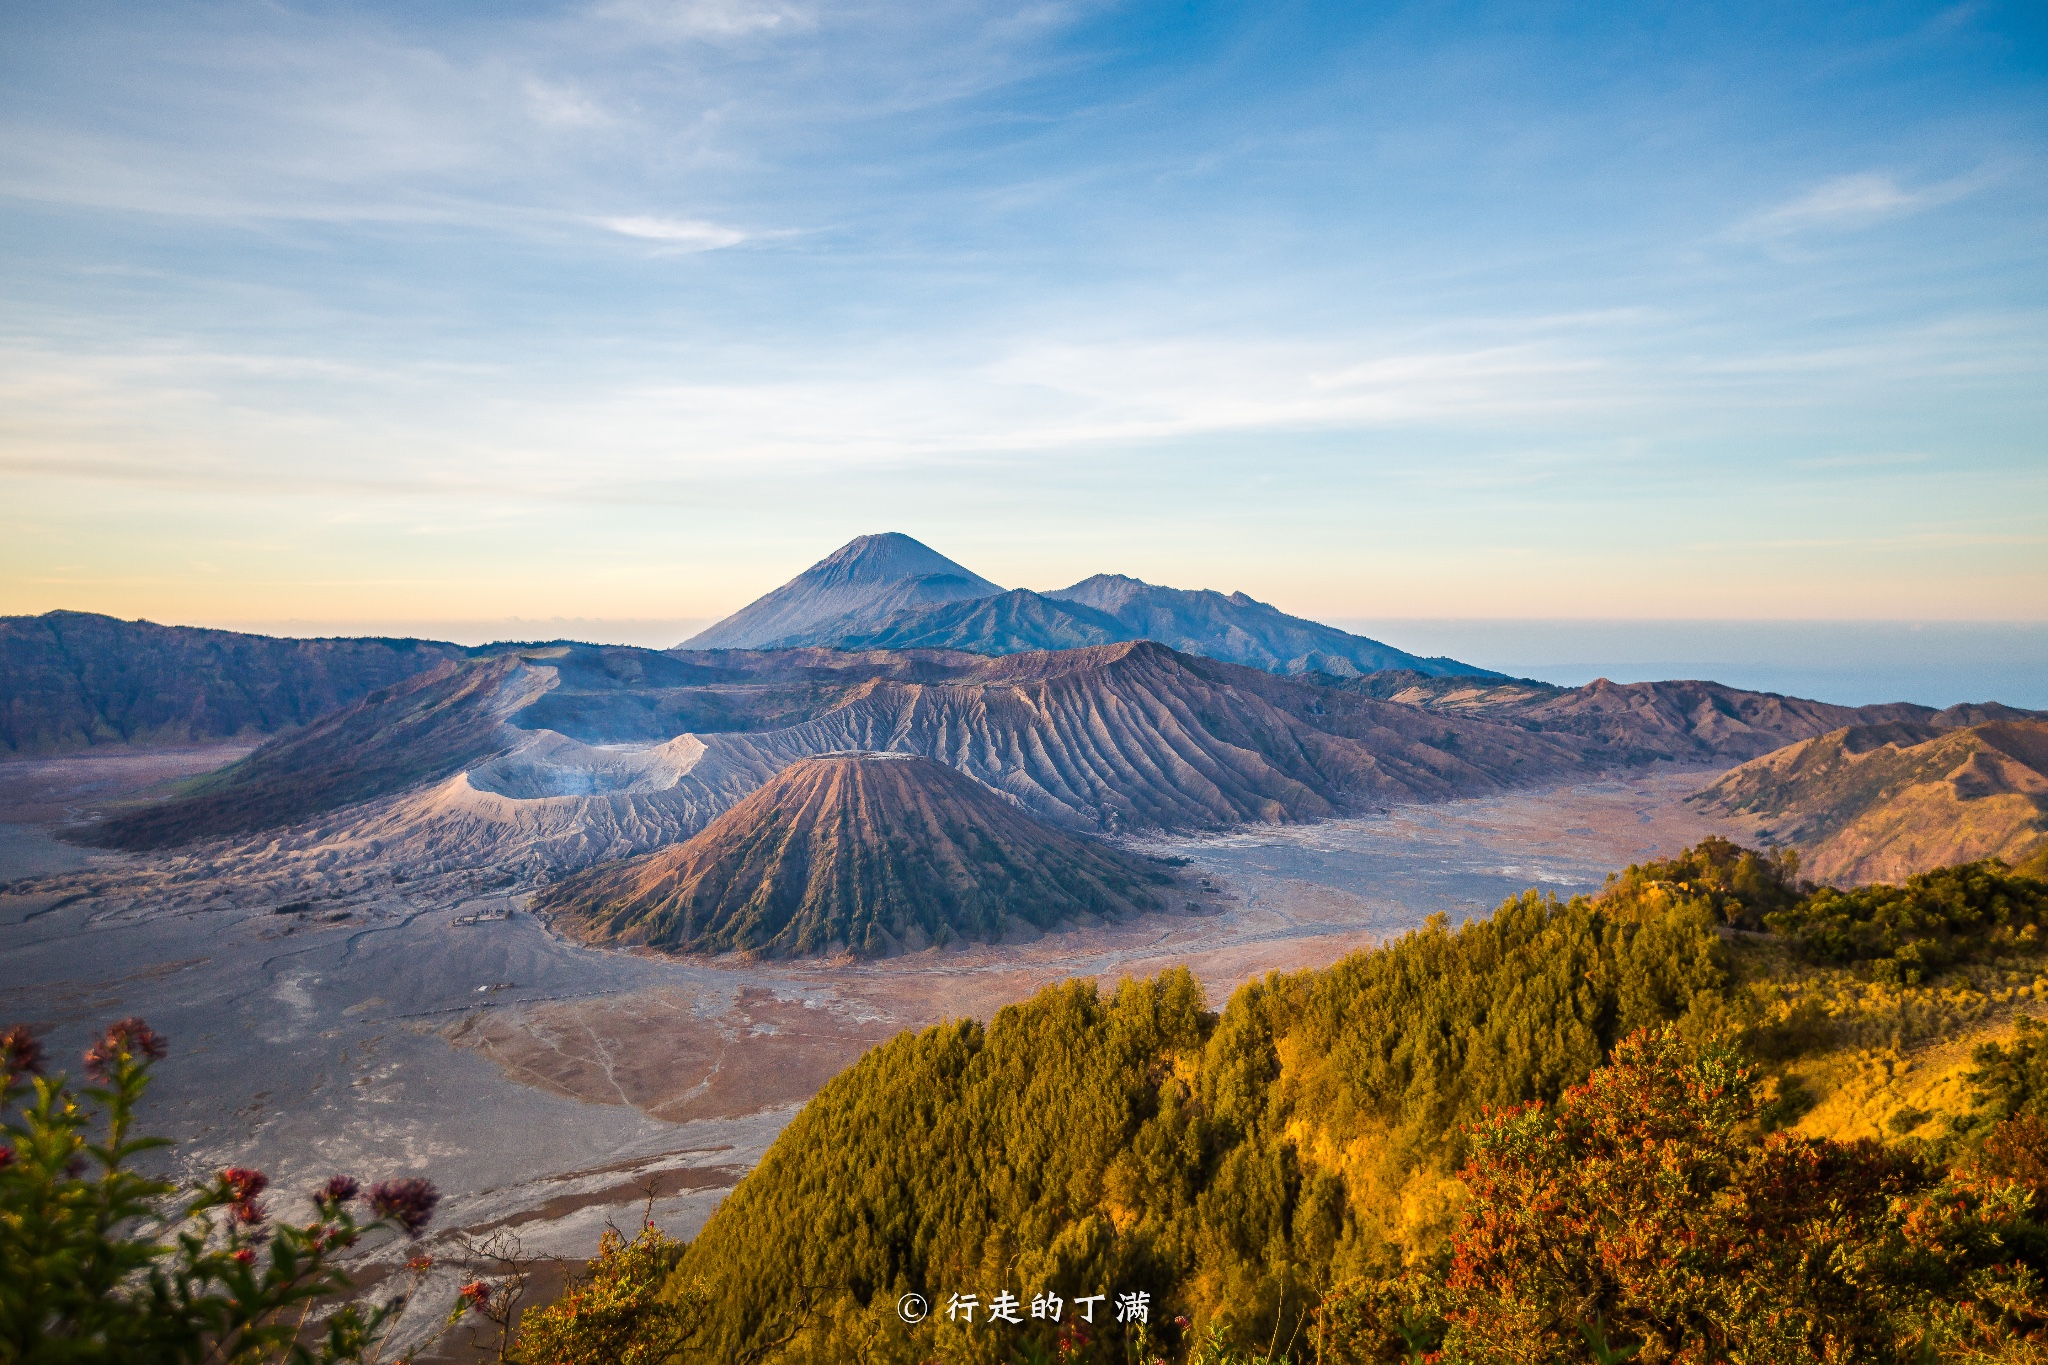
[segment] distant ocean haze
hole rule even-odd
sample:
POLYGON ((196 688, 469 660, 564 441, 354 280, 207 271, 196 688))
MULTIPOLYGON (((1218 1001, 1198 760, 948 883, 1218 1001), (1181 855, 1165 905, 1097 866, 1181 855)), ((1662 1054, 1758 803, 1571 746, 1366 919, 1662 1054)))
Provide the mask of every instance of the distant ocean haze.
POLYGON ((2048 708, 2048 622, 1511 619, 1331 618, 1329 623, 1419 654, 1449 654, 1474 664, 1563 686, 1579 686, 1601 676, 1619 682, 1693 678, 1847 705, 1905 701, 1938 707, 1991 700, 2028 708, 2048 708))
POLYGON ((507 616, 433 619, 322 619, 181 620, 162 623, 201 626, 296 638, 351 637, 383 637, 429 639, 470 646, 507 641, 529 642, 562 639, 585 643, 668 649, 700 631, 716 619, 710 616, 624 618, 507 616))
MULTIPOLYGON (((1905 700, 1938 707, 1993 699, 2017 706, 2048 709, 2048 622, 1486 619, 1331 616, 1324 622, 1422 655, 1448 655, 1476 665, 1571 687, 1605 676, 1616 683, 1693 677, 1851 706, 1905 700)), ((468 645, 504 640, 567 640, 668 649, 711 624, 712 617, 515 617, 389 620, 273 620, 182 622, 296 637, 381 635, 433 639, 468 645)))

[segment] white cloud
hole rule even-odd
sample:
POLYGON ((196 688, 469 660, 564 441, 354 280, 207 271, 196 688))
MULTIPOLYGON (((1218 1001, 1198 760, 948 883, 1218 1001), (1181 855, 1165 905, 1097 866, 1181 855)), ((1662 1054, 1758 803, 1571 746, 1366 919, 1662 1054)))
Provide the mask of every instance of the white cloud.
POLYGON ((537 80, 529 80, 526 91, 530 107, 537 121, 551 127, 574 128, 602 127, 615 122, 606 111, 583 93, 569 86, 552 84, 537 80))
POLYGON ((596 17, 625 24, 668 39, 705 38, 730 38, 783 29, 807 28, 813 22, 809 16, 792 6, 751 0, 609 0, 591 11, 596 17))
POLYGON ((710 251, 732 246, 748 240, 749 234, 738 229, 702 221, 670 219, 647 216, 625 216, 600 219, 602 225, 621 235, 664 243, 674 249, 693 252, 710 251))
POLYGON ((1917 190, 1903 188, 1891 173, 1867 172, 1829 178, 1801 196, 1738 223, 1730 234, 1740 240, 1770 240, 1812 231, 1848 231, 1866 227, 1887 219, 1907 215, 1954 200, 1976 188, 1975 179, 1957 180, 1917 190))

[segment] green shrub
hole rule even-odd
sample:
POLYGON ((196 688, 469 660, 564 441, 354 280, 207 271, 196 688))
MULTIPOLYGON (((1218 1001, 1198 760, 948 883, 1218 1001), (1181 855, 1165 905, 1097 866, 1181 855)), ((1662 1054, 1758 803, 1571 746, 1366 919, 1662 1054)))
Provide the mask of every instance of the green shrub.
POLYGON ((2014 872, 1995 859, 1915 874, 1901 886, 1875 885, 1844 892, 1823 886, 1793 906, 1765 915, 1765 924, 1794 941, 1812 960, 1837 963, 1871 962, 1878 978, 1911 986, 1956 963, 1986 961, 2017 952, 2037 953, 2048 947, 2048 883, 2014 872))

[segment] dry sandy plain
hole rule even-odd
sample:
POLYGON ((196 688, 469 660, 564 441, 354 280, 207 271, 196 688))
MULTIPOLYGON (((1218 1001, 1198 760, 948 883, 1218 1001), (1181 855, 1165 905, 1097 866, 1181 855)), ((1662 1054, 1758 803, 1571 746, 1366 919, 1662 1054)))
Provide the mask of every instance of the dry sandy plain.
MULTIPOLYGON (((928 952, 880 962, 683 960, 571 944, 525 910, 526 894, 482 869, 411 873, 301 853, 213 860, 86 852, 54 836, 105 805, 240 757, 243 747, 91 755, 0 763, 0 1022, 30 1021, 60 1056, 76 1056, 96 1028, 125 1015, 145 1016, 172 1045, 153 1090, 150 1127, 178 1139, 176 1176, 191 1180, 228 1163, 270 1171, 283 1201, 331 1173, 428 1176, 446 1195, 425 1248, 442 1262, 417 1297, 408 1337, 443 1315, 464 1270, 460 1241, 493 1240, 528 1262, 588 1256, 608 1220, 631 1228, 644 1205, 671 1235, 690 1237, 809 1095, 863 1050, 904 1030, 995 1010, 1064 978, 1141 976, 1185 962, 1218 1006, 1239 983, 1270 971, 1318 966, 1419 925, 1429 914, 1480 915, 1524 887, 1588 891, 1622 865, 1728 830, 1681 804, 1717 770, 1672 768, 1494 798, 1397 807, 1367 817, 1190 838, 1149 837, 1139 848, 1187 858, 1178 912, 1005 945, 928 952)), ((380 1277, 414 1249, 392 1244, 367 1249, 365 1276, 380 1277)))

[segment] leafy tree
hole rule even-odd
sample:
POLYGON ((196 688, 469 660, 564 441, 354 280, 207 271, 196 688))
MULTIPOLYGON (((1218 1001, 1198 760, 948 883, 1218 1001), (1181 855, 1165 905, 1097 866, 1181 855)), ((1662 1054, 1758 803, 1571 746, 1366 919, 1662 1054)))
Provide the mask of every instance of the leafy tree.
POLYGON ((1766 854, 1743 848, 1724 838, 1709 837, 1672 858, 1633 865, 1609 878, 1609 896, 1630 897, 1652 887, 1668 888, 1704 905, 1720 920, 1737 927, 1753 930, 1764 928, 1765 916, 1789 909, 1813 888, 1799 879, 1800 858, 1796 850, 1785 846, 1766 854))
POLYGON ((587 1266, 582 1276, 554 1303, 522 1313, 514 1358, 523 1365, 663 1365, 684 1358, 697 1326, 701 1295, 688 1286, 666 1287, 684 1248, 648 1222, 630 1243, 612 1227, 603 1234, 598 1255, 587 1266))
POLYGON ((2048 1306, 2035 1267, 2012 1263, 2013 1235, 2033 1227, 2032 1189, 1983 1172, 1944 1172, 1904 1149, 1755 1132, 1760 1105, 1754 1072, 1726 1048, 1686 1046, 1667 1030, 1625 1039, 1611 1060, 1549 1110, 1538 1104, 1493 1114, 1479 1127, 1477 1156, 1463 1177, 1473 1196, 1454 1241, 1444 1304, 1446 1354, 1474 1362, 1628 1358, 1643 1362, 1773 1362, 1798 1359, 1916 1360, 1932 1350, 1985 1339, 2008 1342, 2048 1324, 2048 1306))
POLYGON ((1794 905, 1764 916, 1770 928, 1791 938, 1814 960, 1838 963, 1873 962, 1878 979, 1913 985, 1955 962, 1987 960, 2017 951, 2038 952, 2048 945, 2048 882, 2012 871, 1994 858, 1914 875, 1901 886, 1875 885, 1844 892, 1823 886, 1794 905))
POLYGON ((2048 1025, 2024 1015, 2016 1020, 2016 1036, 2010 1044, 1985 1043, 1972 1050, 1973 1069, 1965 1077, 1978 1104, 1994 1119, 2024 1115, 2039 1118, 2048 1117, 2048 1025))

